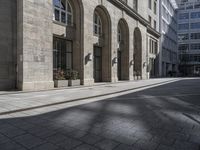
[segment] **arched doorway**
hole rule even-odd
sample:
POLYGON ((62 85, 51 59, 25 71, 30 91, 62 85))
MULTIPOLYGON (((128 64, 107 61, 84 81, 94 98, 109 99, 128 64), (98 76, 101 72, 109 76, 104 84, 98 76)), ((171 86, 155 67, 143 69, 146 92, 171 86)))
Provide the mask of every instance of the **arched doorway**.
POLYGON ((117 36, 118 44, 117 54, 118 60, 118 66, 117 70, 118 74, 118 80, 129 80, 129 29, 127 23, 124 19, 120 19, 120 20, 118 24, 118 38, 117 36))
POLYGON ((134 59, 134 78, 137 79, 142 79, 142 37, 141 32, 139 28, 135 28, 134 33, 134 57, 133 55, 134 59))
POLYGON ((62 28, 64 24, 66 26, 66 30, 61 32, 56 32, 55 30, 53 37, 53 60, 54 80, 56 75, 56 74, 59 70, 68 71, 73 70, 77 71, 82 82, 83 84, 83 30, 83 6, 81 1, 77 0, 53 0, 54 18, 54 22, 56 22, 62 26, 62 28))
POLYGON ((94 81, 97 82, 111 82, 111 23, 109 14, 105 7, 101 6, 97 6, 94 12, 93 29, 94 36, 96 36, 97 37, 99 42, 94 44, 94 48, 93 52, 94 56, 94 63, 93 67, 94 71, 94 81))

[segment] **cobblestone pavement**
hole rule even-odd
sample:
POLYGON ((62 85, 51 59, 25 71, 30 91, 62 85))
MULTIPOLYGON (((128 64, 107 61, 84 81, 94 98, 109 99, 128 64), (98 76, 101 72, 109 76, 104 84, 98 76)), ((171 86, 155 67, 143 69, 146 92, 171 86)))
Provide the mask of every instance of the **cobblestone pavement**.
POLYGON ((0 150, 200 150, 200 79, 183 79, 179 81, 128 94, 110 98, 99 101, 72 107, 61 107, 43 108, 14 113, 6 115, 0 115, 0 150))

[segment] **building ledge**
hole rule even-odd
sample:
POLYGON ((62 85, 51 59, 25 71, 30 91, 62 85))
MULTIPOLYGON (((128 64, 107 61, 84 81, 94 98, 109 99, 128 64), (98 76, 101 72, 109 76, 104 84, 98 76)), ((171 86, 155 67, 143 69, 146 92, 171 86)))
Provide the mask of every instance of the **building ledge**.
POLYGON ((147 26, 147 32, 155 36, 156 38, 160 38, 161 34, 153 28, 151 26, 147 26))
POLYGON ((128 14, 132 17, 137 20, 142 24, 147 27, 148 31, 148 32, 152 34, 158 38, 162 35, 161 34, 151 27, 148 21, 139 14, 132 8, 125 3, 121 2, 123 1, 117 0, 107 0, 109 1, 113 4, 119 8, 124 10, 128 14))

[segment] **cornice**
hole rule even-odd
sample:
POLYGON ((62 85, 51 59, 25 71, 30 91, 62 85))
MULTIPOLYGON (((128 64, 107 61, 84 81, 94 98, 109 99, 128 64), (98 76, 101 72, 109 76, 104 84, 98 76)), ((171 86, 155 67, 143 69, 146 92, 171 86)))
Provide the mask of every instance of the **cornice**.
POLYGON ((150 26, 149 22, 144 18, 137 12, 125 3, 123 1, 119 0, 107 0, 119 8, 123 10, 132 17, 137 20, 142 24, 147 27, 147 29, 150 33, 155 34, 153 35, 159 38, 160 37, 160 33, 158 32, 150 26))
POLYGON ((157 38, 158 38, 162 35, 160 33, 153 28, 149 26, 147 26, 147 32, 153 35, 157 38))

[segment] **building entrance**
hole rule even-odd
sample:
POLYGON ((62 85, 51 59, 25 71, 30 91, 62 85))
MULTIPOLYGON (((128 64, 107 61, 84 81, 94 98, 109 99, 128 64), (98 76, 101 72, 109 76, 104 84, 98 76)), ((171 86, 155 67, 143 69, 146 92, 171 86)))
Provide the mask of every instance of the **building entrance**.
POLYGON ((94 78, 95 82, 102 82, 102 48, 100 47, 95 46, 94 49, 94 78))
POLYGON ((121 51, 118 50, 118 80, 122 80, 122 70, 121 72, 122 68, 121 65, 122 67, 121 63, 122 65, 121 59, 122 61, 121 55, 121 51))

